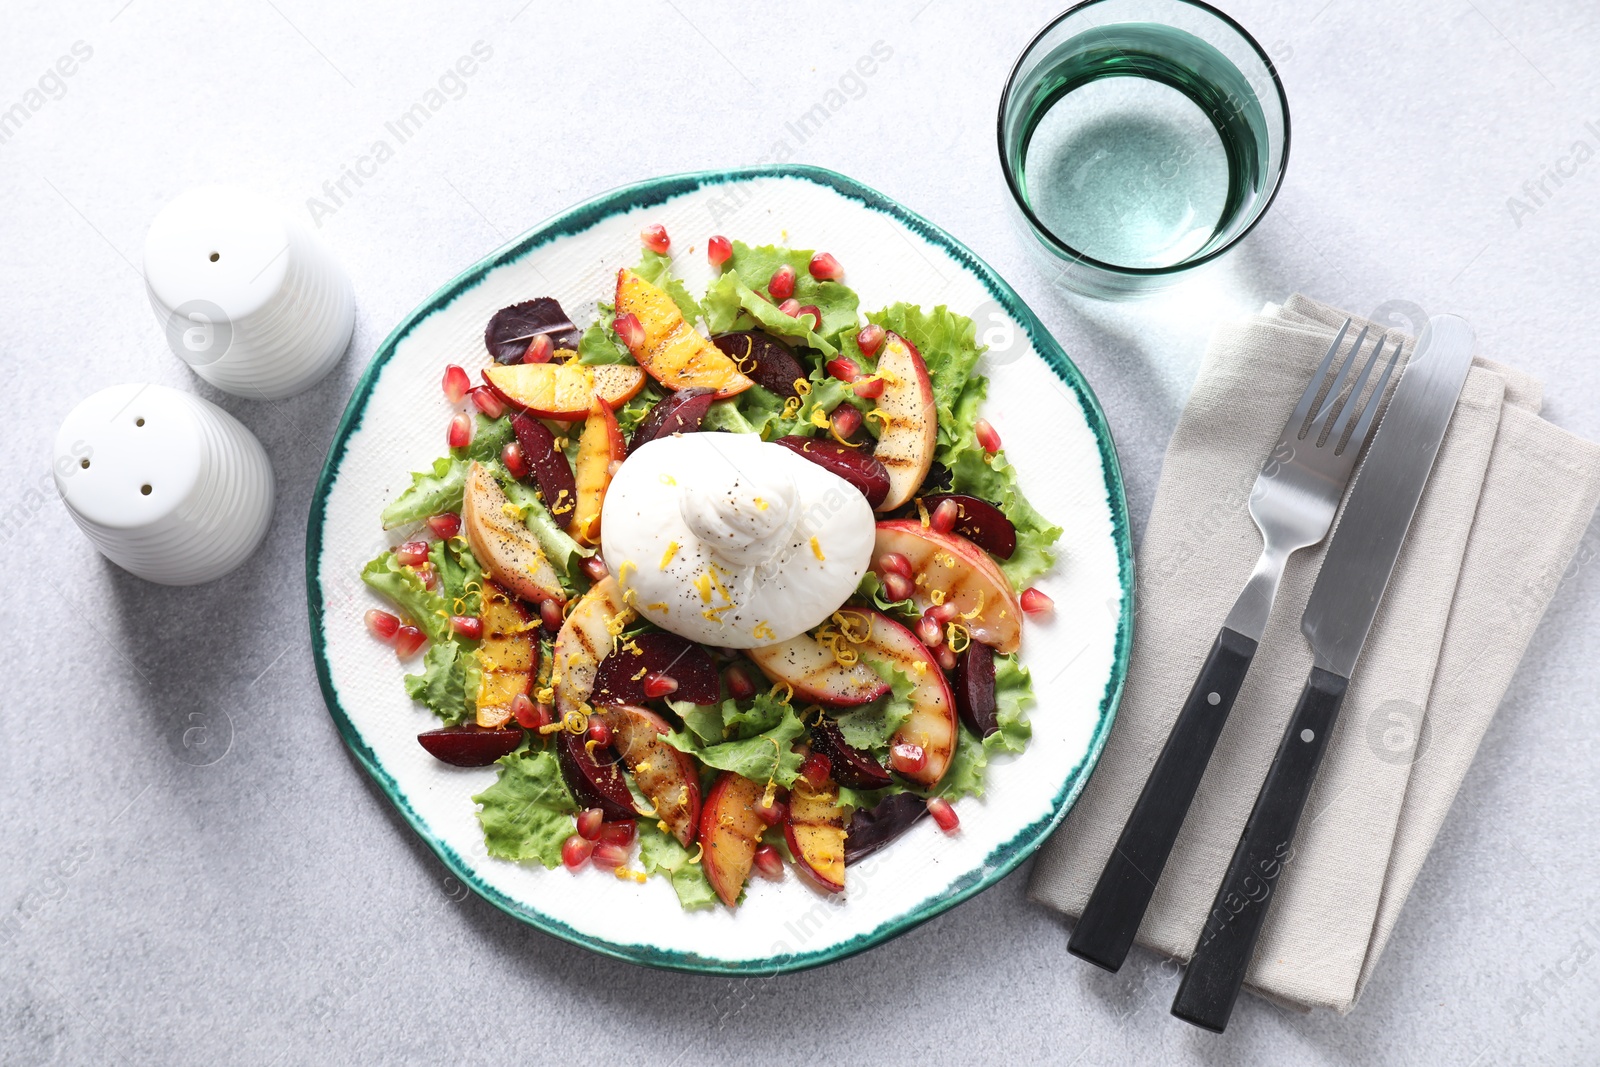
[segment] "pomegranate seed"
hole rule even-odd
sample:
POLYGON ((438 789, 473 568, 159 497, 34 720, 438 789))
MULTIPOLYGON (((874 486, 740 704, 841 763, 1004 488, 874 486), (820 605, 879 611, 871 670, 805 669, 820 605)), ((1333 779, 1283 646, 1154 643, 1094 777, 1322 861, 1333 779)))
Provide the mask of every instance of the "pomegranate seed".
POLYGON ((669 675, 657 672, 650 672, 644 679, 643 690, 646 696, 652 699, 664 697, 676 691, 679 687, 679 683, 669 675))
POLYGON ((540 603, 540 612, 541 622, 545 629, 554 632, 560 629, 564 621, 563 606, 554 599, 546 599, 540 603))
POLYGON ((943 630, 939 623, 932 619, 925 616, 917 622, 915 629, 916 636, 929 650, 937 647, 943 642, 943 630))
POLYGON ((429 543, 424 541, 409 541, 399 546, 395 551, 396 561, 405 566, 416 567, 427 562, 429 553, 429 543))
POLYGON ((464 398, 470 387, 470 380, 465 370, 458 365, 450 364, 446 368, 443 378, 442 387, 445 395, 452 404, 459 403, 464 398))
POLYGON ((856 334, 856 342, 863 354, 870 358, 874 356, 882 344, 886 336, 886 330, 876 323, 866 326, 856 334))
POLYGON ((660 224, 652 224, 647 226, 642 230, 640 235, 642 243, 651 250, 659 254, 666 254, 670 246, 670 239, 664 226, 660 224))
POLYGON ((771 880, 781 880, 784 873, 783 864, 780 854, 771 844, 763 844, 754 853, 753 864, 760 874, 771 880))
POLYGON ((852 405, 842 404, 832 413, 832 430, 839 438, 849 438, 859 429, 863 421, 863 417, 860 411, 852 405))
POLYGON ((974 436, 981 447, 987 452, 992 454, 1000 450, 1001 446, 1000 436, 989 421, 981 418, 974 423, 974 436))
POLYGON ((945 603, 931 606, 925 611, 925 615, 941 625, 953 621, 958 614, 956 604, 946 601, 945 603))
POLYGON ((907 599, 912 595, 914 588, 913 579, 891 572, 883 576, 884 591, 887 598, 890 602, 899 602, 907 599))
POLYGON ((786 804, 774 796, 770 801, 764 796, 757 801, 754 811, 765 825, 772 826, 780 824, 787 817, 788 809, 786 804))
POLYGON ((950 803, 945 799, 936 797, 928 801, 927 806, 928 811, 942 831, 947 834, 954 833, 959 827, 960 819, 950 803))
POLYGON ((592 856, 595 865, 605 868, 616 868, 625 865, 628 859, 629 851, 627 847, 607 842, 595 845, 592 856))
POLYGON ((461 528, 461 519, 457 513, 449 512, 435 514, 427 519, 427 524, 436 536, 442 540, 447 540, 457 535, 461 528))
POLYGON ((481 386, 472 390, 469 395, 474 405, 489 418, 497 419, 503 416, 505 411, 505 405, 493 392, 486 387, 481 386))
POLYGON ((568 837, 562 847, 562 863, 570 870, 575 871, 588 861, 595 847, 593 842, 577 834, 568 837))
POLYGON ((466 447, 472 439, 472 420, 464 413, 457 413, 450 421, 447 436, 447 446, 453 449, 466 447))
POLYGON ((726 236, 717 235, 711 237, 707 243, 707 253, 708 259, 713 266, 719 267, 731 257, 732 252, 731 243, 726 236))
POLYGON ((599 842, 625 847, 633 842, 636 830, 636 821, 631 819, 605 823, 601 828, 598 837, 599 842))
POLYGON ((613 330, 630 352, 635 352, 643 346, 645 337, 645 331, 639 319, 632 313, 626 313, 617 317, 613 324, 613 330))
POLYGON ((838 357, 826 363, 826 368, 831 376, 845 383, 857 383, 862 377, 862 372, 854 361, 846 357, 838 357))
POLYGON ((537 334, 531 339, 528 347, 522 359, 522 363, 533 364, 540 364, 549 362, 553 354, 553 344, 547 334, 537 334))
POLYGON ((922 746, 907 741, 891 746, 889 761, 891 768, 903 774, 916 774, 926 767, 927 760, 925 751, 922 746))
POLYGON ((1024 612, 1031 615, 1045 613, 1053 611, 1054 605, 1052 598, 1034 586, 1023 591, 1020 597, 1020 606, 1024 612))
POLYGON ((886 387, 884 379, 877 377, 868 377, 856 382, 853 388, 856 395, 865 399, 876 399, 882 396, 886 387))
POLYGON ((898 552, 885 552, 878 557, 878 565, 880 570, 886 573, 893 573, 898 574, 908 579, 914 578, 914 569, 908 557, 898 552))
POLYGON ((450 623, 453 631, 457 634, 470 640, 481 640, 483 633, 483 624, 481 618, 472 616, 463 616, 457 615, 450 617, 450 623))
POLYGON ((809 330, 816 332, 820 327, 822 320, 821 310, 815 305, 804 305, 793 313, 794 317, 802 319, 810 318, 809 330))
POLYGON ((419 628, 408 625, 401 625, 397 631, 394 643, 396 654, 401 660, 408 659, 416 654, 426 642, 426 637, 419 628))
POLYGON ((596 806, 580 812, 576 817, 576 827, 579 835, 586 840, 594 841, 599 839, 604 820, 604 810, 596 806))
POLYGON ((436 591, 439 584, 439 580, 438 575, 430 563, 416 568, 417 571, 426 589, 430 591, 436 591))
POLYGON ((591 714, 588 721, 588 738, 595 742, 597 746, 608 746, 612 739, 612 731, 610 727, 600 716, 591 714))
POLYGON ((946 672, 954 671, 958 662, 957 655, 948 644, 942 644, 935 652, 935 657, 941 669, 946 672))
POLYGON ((519 481, 525 481, 530 476, 530 467, 518 441, 512 440, 504 447, 501 457, 503 463, 512 477, 519 481))
POLYGON ((791 297, 782 301, 778 306, 778 310, 783 314, 793 317, 798 316, 801 306, 797 300, 791 297))
POLYGON ((960 516, 960 507, 954 499, 945 499, 939 503, 930 519, 931 529, 941 533, 948 533, 954 528, 960 516))
POLYGON ((377 609, 369 609, 364 616, 365 623, 370 633, 379 640, 387 643, 393 641, 400 626, 400 621, 398 617, 388 612, 377 609))
POLYGON ((809 264, 809 273, 818 281, 837 280, 843 276, 843 270, 835 257, 829 253, 821 252, 813 255, 809 264))
POLYGON ((591 581, 598 582, 603 580, 609 575, 609 571, 603 558, 598 555, 591 555, 583 560, 581 566, 585 574, 589 577, 591 581))
POLYGON ((748 699, 754 696, 756 692, 756 685, 742 667, 736 665, 728 668, 724 676, 728 692, 735 699, 748 699))
POLYGON ((829 779, 831 772, 831 761, 825 754, 814 752, 807 756, 802 766, 800 773, 813 788, 819 789, 825 785, 829 779))
POLYGON ((778 269, 770 278, 767 288, 769 293, 775 300, 782 301, 792 297, 795 289, 796 274, 792 267, 786 264, 778 269))
POLYGON ((550 716, 548 706, 535 703, 531 697, 524 693, 519 693, 513 698, 510 709, 515 720, 522 728, 533 730, 549 724, 550 716))

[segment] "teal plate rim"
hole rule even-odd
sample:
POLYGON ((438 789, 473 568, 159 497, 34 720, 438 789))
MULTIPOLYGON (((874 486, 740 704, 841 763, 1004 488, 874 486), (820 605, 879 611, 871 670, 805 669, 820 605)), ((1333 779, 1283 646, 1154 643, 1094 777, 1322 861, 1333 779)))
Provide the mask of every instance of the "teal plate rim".
POLYGON ((429 296, 386 337, 363 372, 340 420, 314 491, 307 522, 306 581, 312 654, 325 703, 346 745, 413 829, 457 878, 494 906, 517 919, 572 944, 631 963, 694 973, 777 975, 839 961, 891 940, 974 896, 1007 876, 1045 840, 1072 808, 1098 760, 1113 723, 1127 672, 1133 628, 1134 564, 1124 487, 1113 438, 1102 408, 1080 371, 1012 287, 966 246, 939 227, 885 195, 837 172, 814 166, 783 164, 669 175, 613 189, 550 218, 486 256, 429 296), (1037 353, 1079 400, 1098 442, 1117 552, 1122 593, 1112 672, 1101 698, 1099 717, 1087 752, 1067 776, 1049 815, 1035 821, 989 853, 983 864, 916 909, 842 943, 817 950, 753 960, 727 960, 641 945, 616 944, 590 935, 521 905, 481 879, 470 862, 433 834, 351 722, 332 683, 321 623, 324 601, 317 568, 322 552, 327 497, 381 370, 413 327, 479 282, 492 269, 514 261, 555 238, 579 234, 613 214, 656 205, 704 187, 767 177, 794 178, 819 184, 893 218, 945 250, 982 282, 991 296, 1024 328, 1037 353))

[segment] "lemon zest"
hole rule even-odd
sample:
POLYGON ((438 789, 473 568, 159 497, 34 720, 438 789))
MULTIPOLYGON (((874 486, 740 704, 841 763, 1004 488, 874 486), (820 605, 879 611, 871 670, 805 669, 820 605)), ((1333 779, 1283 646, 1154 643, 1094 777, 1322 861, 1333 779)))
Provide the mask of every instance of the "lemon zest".
POLYGON ((535 699, 536 703, 547 704, 553 703, 554 699, 553 687, 546 687, 537 691, 535 695, 535 699))
POLYGON ((634 681, 638 681, 644 678, 650 673, 648 667, 642 667, 636 674, 632 676, 630 680, 634 681))
POLYGON ((664 571, 669 565, 681 547, 678 542, 672 540, 667 547, 661 559, 658 569, 664 571))
POLYGON ((752 632, 753 636, 761 640, 771 640, 775 638, 775 633, 771 629, 767 621, 763 620, 757 623, 752 632))
POLYGON ((919 496, 914 501, 919 517, 921 525, 924 529, 930 528, 931 524, 929 513, 922 498, 919 496))
POLYGON ((942 605, 946 598, 946 590, 935 588, 929 591, 930 599, 934 606, 938 606, 942 605))
POLYGON ((796 393, 803 397, 812 393, 812 387, 809 381, 805 378, 797 378, 793 384, 796 393))
POLYGON ((672 486, 676 486, 677 483, 674 477, 666 473, 662 473, 660 476, 660 480, 663 485, 672 486))
POLYGON ((851 441, 839 435, 837 426, 833 424, 830 419, 829 430, 830 436, 839 443, 847 447, 854 448, 860 447, 860 442, 851 441))
POLYGON ((586 732, 588 725, 587 715, 577 709, 572 709, 567 712, 562 721, 562 725, 569 733, 578 734, 586 732))
POLYGON ((808 420, 812 423, 811 424, 819 428, 829 428, 832 424, 829 413, 820 407, 814 407, 808 420))
POLYGON ((894 418, 891 416, 880 407, 875 407, 868 410, 865 414, 866 418, 878 417, 883 429, 889 429, 893 424, 894 418))
POLYGON ((779 682, 774 684, 768 695, 774 697, 784 703, 791 703, 793 698, 794 692, 793 688, 788 682, 779 682), (779 695, 781 690, 783 695, 779 695))
POLYGON ((669 605, 665 602, 658 601, 645 606, 649 610, 658 611, 665 615, 670 613, 669 605))
POLYGON ((970 631, 960 623, 952 622, 947 625, 946 638, 952 652, 959 653, 965 650, 971 643, 970 631))
MULTIPOLYGON (((974 619, 980 616, 983 610, 986 594, 986 590, 980 586, 978 592, 978 596, 976 606, 970 611, 961 613, 960 618, 966 620, 974 619)), ((1004 617, 1005 613, 1003 610, 1000 617, 1004 617)))
POLYGON ((761 497, 754 497, 753 501, 759 511, 765 512, 769 506, 767 502, 761 497))
POLYGON ((712 599, 711 574, 707 571, 698 576, 692 583, 694 587, 699 593, 703 603, 710 603, 712 599))
POLYGON ((704 847, 703 843, 697 841, 697 852, 688 861, 689 864, 696 865, 700 863, 703 857, 704 851, 704 847))
POLYGON ((813 535, 810 539, 810 548, 815 558, 820 562, 825 562, 826 558, 821 548, 819 540, 817 536, 813 535))
POLYGON ((710 567, 708 572, 711 580, 716 590, 721 597, 731 605, 733 601, 731 596, 722 581, 718 573, 720 569, 714 562, 710 567))
POLYGON ((546 735, 558 732, 566 728, 563 722, 557 721, 545 725, 538 728, 538 732, 542 735, 546 735))
POLYGON ((864 643, 870 635, 871 625, 870 617, 863 612, 846 609, 841 609, 832 616, 833 621, 839 625, 840 631, 847 640, 854 644, 864 643), (859 620, 860 629, 859 636, 851 631, 852 619, 859 620))
POLYGON ((782 410, 779 417, 785 420, 794 418, 798 413, 802 402, 799 396, 786 399, 782 410))

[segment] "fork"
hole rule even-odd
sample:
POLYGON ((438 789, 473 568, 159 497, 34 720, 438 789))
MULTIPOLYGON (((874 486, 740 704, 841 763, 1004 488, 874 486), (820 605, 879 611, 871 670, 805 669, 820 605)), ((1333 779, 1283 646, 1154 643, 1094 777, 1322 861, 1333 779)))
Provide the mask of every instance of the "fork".
POLYGON ((1262 536, 1263 549, 1249 578, 1227 616, 1069 941, 1069 952, 1115 973, 1125 960, 1263 634, 1286 563, 1293 552, 1317 544, 1326 536, 1358 456, 1372 429, 1381 400, 1401 350, 1398 341, 1366 403, 1358 403, 1387 342, 1381 332, 1352 387, 1346 389, 1369 330, 1361 329, 1335 374, 1334 365, 1352 322, 1346 319, 1303 392, 1254 483, 1248 508, 1262 536))

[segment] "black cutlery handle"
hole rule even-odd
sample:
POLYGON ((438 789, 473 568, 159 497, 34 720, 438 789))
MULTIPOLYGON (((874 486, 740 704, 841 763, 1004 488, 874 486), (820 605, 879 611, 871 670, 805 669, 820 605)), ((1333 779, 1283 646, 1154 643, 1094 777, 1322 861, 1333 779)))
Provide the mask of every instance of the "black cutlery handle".
POLYGON ((1228 716, 1246 676, 1259 642, 1224 626, 1219 633, 1069 941, 1069 952, 1114 973, 1124 962, 1228 716))
POLYGON ((1224 1030, 1244 980, 1278 879, 1293 857, 1292 842, 1350 681, 1346 677, 1313 667, 1226 872, 1172 1006, 1172 1015, 1219 1034, 1224 1030))

